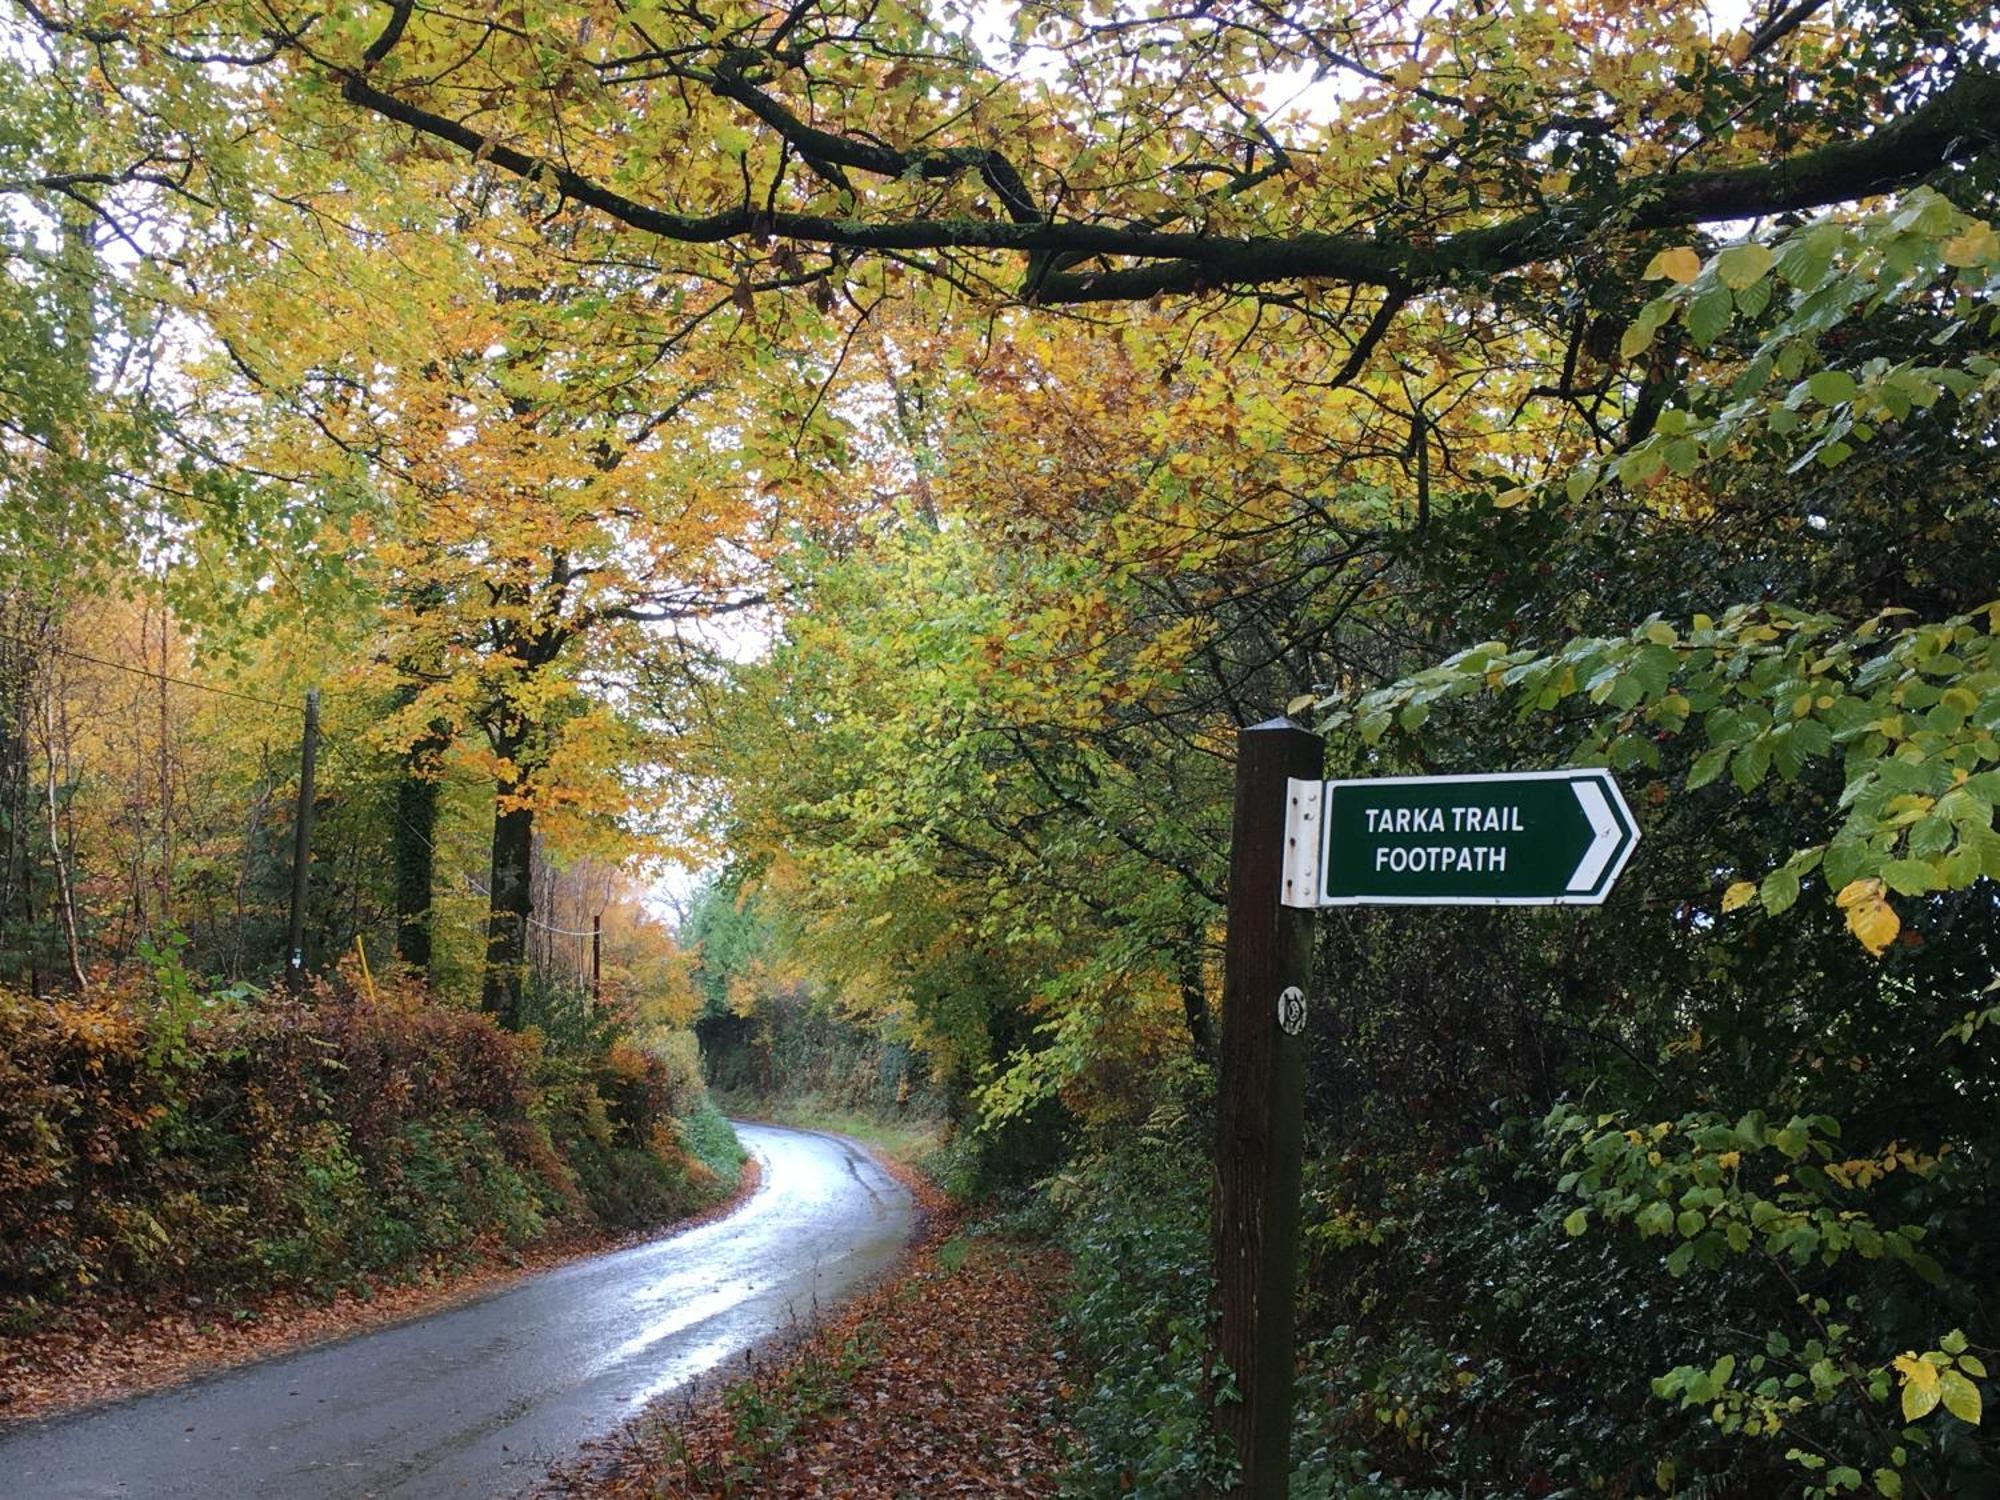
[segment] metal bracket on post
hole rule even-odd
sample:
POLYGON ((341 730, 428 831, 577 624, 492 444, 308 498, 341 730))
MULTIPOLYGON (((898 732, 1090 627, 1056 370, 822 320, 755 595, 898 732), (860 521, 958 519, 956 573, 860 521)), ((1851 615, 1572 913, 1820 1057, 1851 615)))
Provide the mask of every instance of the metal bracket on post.
POLYGON ((1321 780, 1288 779, 1285 836, 1282 869, 1281 903, 1289 907, 1312 909, 1320 905, 1325 785, 1321 780))

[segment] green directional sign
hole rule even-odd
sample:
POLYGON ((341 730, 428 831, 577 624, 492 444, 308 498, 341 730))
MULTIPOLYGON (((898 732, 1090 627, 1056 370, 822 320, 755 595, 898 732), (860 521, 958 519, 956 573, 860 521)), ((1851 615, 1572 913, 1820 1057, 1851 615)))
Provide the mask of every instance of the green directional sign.
POLYGON ((1603 902, 1638 842, 1638 827, 1609 771, 1595 770, 1290 782, 1283 900, 1293 906, 1386 905, 1538 905, 1595 904, 1603 902))

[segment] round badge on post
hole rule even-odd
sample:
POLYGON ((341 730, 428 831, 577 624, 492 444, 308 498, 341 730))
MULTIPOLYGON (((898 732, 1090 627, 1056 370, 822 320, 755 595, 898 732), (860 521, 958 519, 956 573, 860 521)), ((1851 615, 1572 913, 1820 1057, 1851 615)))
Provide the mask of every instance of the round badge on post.
POLYGON ((1286 987, 1278 998, 1278 1024, 1285 1035, 1297 1037, 1304 1029, 1306 1014, 1305 996, 1302 989, 1296 986, 1286 987))

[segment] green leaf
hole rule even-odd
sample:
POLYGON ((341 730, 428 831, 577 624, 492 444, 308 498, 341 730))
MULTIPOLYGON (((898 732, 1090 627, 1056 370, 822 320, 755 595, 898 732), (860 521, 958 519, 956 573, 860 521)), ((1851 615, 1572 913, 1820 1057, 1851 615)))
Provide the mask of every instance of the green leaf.
POLYGON ((1722 773, 1734 748, 1730 745, 1718 745, 1706 751, 1695 760, 1688 774, 1685 786, 1690 790, 1698 789, 1716 780, 1722 773))
POLYGON ((1712 343, 1728 325, 1734 309, 1732 294, 1726 286, 1716 285, 1699 295, 1688 307, 1685 315, 1686 325, 1697 346, 1705 348, 1712 343))
POLYGON ((1579 1237, 1586 1231, 1588 1223, 1588 1209, 1580 1208, 1567 1215, 1563 1221, 1563 1228, 1570 1237, 1579 1237))
POLYGON ((1700 460, 1700 448, 1692 438, 1678 437, 1670 440, 1665 446, 1665 459, 1667 467, 1676 475, 1683 476, 1690 474, 1698 467, 1700 460))
POLYGON ((1628 326, 1621 337, 1619 349, 1621 359, 1632 360, 1652 345, 1657 326, 1640 320, 1628 326))
POLYGON ((1772 299, 1774 283, 1771 279, 1761 278, 1748 286, 1735 291, 1735 302, 1738 312, 1748 317, 1755 318, 1763 313, 1772 299))
POLYGON ((1621 339, 1620 354, 1623 359, 1632 359, 1649 347, 1653 341, 1656 331, 1670 319, 1677 303, 1663 296, 1647 303, 1634 321, 1625 331, 1621 339))
POLYGON ((1732 291, 1744 289, 1761 280, 1769 270, 1773 262, 1772 252, 1763 244, 1752 242, 1727 247, 1715 259, 1714 268, 1718 279, 1732 291))
POLYGON ((1768 912, 1774 915, 1782 913, 1796 903, 1800 892, 1800 879, 1789 867, 1781 867, 1767 875, 1761 885, 1759 893, 1763 905, 1768 912))
POLYGON ((1807 383, 1809 391, 1814 399, 1825 405, 1835 405, 1853 400, 1858 389, 1852 376, 1842 370, 1823 370, 1813 375, 1807 383))
POLYGON ((1655 1201, 1642 1208, 1634 1217, 1634 1226, 1643 1237, 1652 1237, 1669 1232, 1674 1227, 1674 1213, 1667 1203, 1655 1201))
POLYGON ((1858 880, 1874 875, 1879 868, 1879 856, 1866 840, 1852 837, 1835 838, 1829 845, 1823 864, 1824 874, 1830 888, 1839 890, 1858 880))
POLYGON ((1777 273, 1796 287, 1810 290, 1825 278, 1831 262, 1833 247, 1823 242, 1815 247, 1808 235, 1795 233, 1788 240, 1779 254, 1776 264, 1777 273))
POLYGON ((1643 484, 1658 474, 1664 463, 1663 447, 1656 443, 1650 443, 1626 453, 1617 463, 1618 478, 1627 485, 1643 484))
POLYGON ((1941 888, 1943 884, 1937 869, 1927 862, 1911 859, 1898 859, 1887 862, 1880 871, 1880 878, 1893 890, 1902 895, 1918 895, 1941 888))
POLYGON ((1982 1413, 1981 1395, 1977 1386, 1957 1370, 1948 1370, 1941 1373, 1939 1383, 1943 1403, 1947 1411, 1969 1425, 1980 1425, 1982 1413))

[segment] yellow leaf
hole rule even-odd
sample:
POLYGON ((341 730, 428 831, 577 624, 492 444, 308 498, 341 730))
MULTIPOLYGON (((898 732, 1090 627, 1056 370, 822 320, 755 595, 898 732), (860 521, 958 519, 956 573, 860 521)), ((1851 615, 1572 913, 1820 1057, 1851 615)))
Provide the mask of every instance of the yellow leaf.
POLYGON ((1947 264, 1957 267, 1969 267, 2000 258, 2000 236, 1991 225, 1983 222, 1974 224, 1963 232, 1947 239, 1942 246, 1943 258, 1947 264))
POLYGON ((1901 929, 1900 917, 1886 900, 1878 900, 1871 902, 1863 902, 1848 909, 1847 924, 1853 934, 1871 954, 1880 957, 1895 940, 1901 929))
POLYGON ((1849 882, 1836 894, 1836 906, 1845 911, 1862 902, 1882 899, 1883 887, 1881 880, 1869 878, 1849 882))
POLYGON ((1837 906, 1844 911, 1850 932, 1873 954, 1878 956, 1886 950, 1901 930, 1900 918, 1885 898, 1883 882, 1875 877, 1849 882, 1836 896, 1837 906))
POLYGON ((1894 1359, 1894 1367, 1903 1378, 1901 1406, 1905 1422, 1913 1422, 1930 1413, 1939 1403, 1941 1392, 1937 1369, 1909 1352, 1894 1359))
POLYGON ((1756 898, 1758 887, 1754 881, 1739 881, 1730 885, 1724 892, 1721 910, 1726 914, 1734 911, 1748 904, 1756 898))
POLYGON ((1315 694, 1309 692, 1296 696, 1287 702, 1285 711, 1287 716, 1293 716, 1315 704, 1317 699, 1315 694))
POLYGON ((1524 487, 1515 487, 1498 494, 1494 500, 1495 507, 1502 509, 1513 508, 1526 502, 1530 497, 1530 491, 1524 487))
POLYGON ((1682 246, 1658 252, 1649 262, 1643 274, 1643 279, 1652 280, 1666 278, 1683 285, 1693 281, 1700 273, 1702 262, 1698 253, 1690 247, 1682 246))

